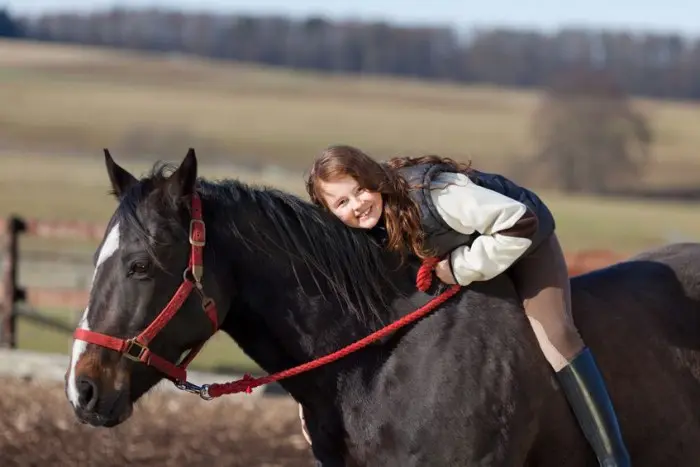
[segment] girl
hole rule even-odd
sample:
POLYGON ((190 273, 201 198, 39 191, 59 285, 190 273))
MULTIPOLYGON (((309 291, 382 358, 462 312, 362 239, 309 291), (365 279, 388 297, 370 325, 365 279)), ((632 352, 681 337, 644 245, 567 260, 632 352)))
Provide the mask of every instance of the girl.
POLYGON ((350 227, 383 231, 385 247, 402 253, 407 252, 423 258, 430 256, 442 258, 435 270, 436 276, 445 283, 466 286, 475 281, 486 281, 507 270, 513 280, 544 356, 553 369, 581 427, 602 466, 630 466, 630 461, 607 390, 590 351, 583 342, 573 322, 570 301, 569 278, 565 260, 555 232, 555 222, 550 211, 538 196, 502 176, 480 172, 450 159, 431 156, 416 158, 395 158, 381 165, 359 149, 349 146, 330 146, 314 163, 305 186, 312 201, 335 215, 350 227))

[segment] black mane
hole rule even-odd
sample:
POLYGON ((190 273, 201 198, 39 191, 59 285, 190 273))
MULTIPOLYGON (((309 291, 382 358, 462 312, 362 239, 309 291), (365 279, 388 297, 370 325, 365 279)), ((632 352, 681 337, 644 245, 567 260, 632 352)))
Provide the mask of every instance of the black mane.
MULTIPOLYGON (((219 180, 215 182, 199 177, 197 189, 203 201, 205 217, 208 211, 207 203, 223 204, 227 208, 216 211, 216 224, 206 226, 211 229, 224 227, 239 241, 261 253, 269 253, 273 250, 285 252, 293 269, 301 263, 309 267, 318 286, 318 275, 324 278, 338 300, 363 321, 373 318, 383 324, 389 304, 386 299, 399 292, 389 278, 394 272, 388 264, 399 265, 398 255, 388 254, 367 231, 350 228, 324 210, 289 193, 269 187, 254 187, 236 180, 219 180), (248 229, 255 229, 255 236, 244 236, 236 222, 245 222, 248 229), (251 222, 255 219, 269 222, 251 222)), ((150 247, 152 256, 156 241, 137 214, 137 207, 155 190, 162 186, 167 179, 170 166, 157 163, 148 175, 124 194, 116 213, 117 220, 123 222, 150 247)), ((171 228, 182 230, 178 220, 162 217, 159 222, 167 223, 171 228)), ((302 281, 296 280, 301 287, 302 281)))

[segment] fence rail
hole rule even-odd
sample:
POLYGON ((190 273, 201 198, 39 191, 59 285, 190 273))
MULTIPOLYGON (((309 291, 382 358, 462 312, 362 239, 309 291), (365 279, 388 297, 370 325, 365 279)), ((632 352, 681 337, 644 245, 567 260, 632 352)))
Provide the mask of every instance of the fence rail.
POLYGON ((92 223, 80 221, 64 220, 53 220, 25 219, 17 216, 13 216, 8 219, 0 219, 0 232, 9 232, 15 224, 19 229, 19 233, 45 239, 56 239, 98 241, 102 239, 107 224, 92 223))
POLYGON ((58 220, 54 221, 35 219, 25 219, 17 215, 4 219, 0 219, 0 235, 4 244, 3 248, 4 264, 0 289, 0 347, 17 348, 16 320, 19 315, 63 332, 70 332, 69 328, 63 323, 49 316, 43 315, 38 309, 57 306, 80 309, 86 305, 88 293, 86 290, 42 287, 22 287, 18 282, 18 272, 20 263, 19 240, 22 235, 30 236, 42 239, 56 239, 100 242, 106 225, 69 220, 58 220))
MULTIPOLYGON (((47 326, 61 332, 71 333, 73 329, 64 323, 40 312, 41 308, 67 308, 79 310, 85 308, 88 298, 88 291, 84 289, 45 287, 22 287, 18 282, 18 272, 20 261, 19 238, 23 235, 47 239, 58 239, 91 241, 97 243, 102 239, 106 225, 76 221, 27 219, 17 216, 12 216, 6 219, 0 219, 0 238, 3 242, 0 257, 4 256, 4 265, 0 287, 0 347, 16 348, 16 318, 20 316, 47 326)), ((567 262, 570 275, 576 275, 620 261, 623 257, 610 251, 596 250, 567 254, 567 262)), ((58 255, 51 255, 55 261, 59 259, 58 255)))

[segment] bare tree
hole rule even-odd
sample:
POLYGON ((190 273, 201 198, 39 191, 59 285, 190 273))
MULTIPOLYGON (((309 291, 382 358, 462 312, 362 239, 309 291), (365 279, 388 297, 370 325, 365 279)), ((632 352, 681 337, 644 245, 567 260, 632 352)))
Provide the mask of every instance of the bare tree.
POLYGON ((630 180, 638 176, 650 158, 649 146, 652 140, 652 132, 644 116, 633 108, 624 91, 604 72, 587 69, 560 74, 546 90, 540 106, 535 113, 534 132, 540 147, 537 156, 537 162, 546 168, 549 176, 555 180, 560 188, 568 192, 584 192, 603 193, 621 182, 630 180))

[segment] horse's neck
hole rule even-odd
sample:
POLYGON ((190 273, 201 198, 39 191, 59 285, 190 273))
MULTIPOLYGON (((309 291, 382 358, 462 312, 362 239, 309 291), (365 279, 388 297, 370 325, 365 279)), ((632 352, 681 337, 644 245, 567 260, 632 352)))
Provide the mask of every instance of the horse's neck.
POLYGON ((295 261, 294 267, 290 267, 289 259, 279 247, 260 243, 270 241, 262 239, 267 233, 265 224, 254 219, 234 223, 228 216, 232 207, 223 203, 216 205, 216 200, 207 200, 211 220, 208 224, 208 240, 216 252, 217 262, 225 259, 228 271, 220 287, 233 293, 231 308, 233 316, 222 324, 224 329, 237 339, 260 365, 276 369, 280 364, 307 360, 331 348, 334 342, 342 340, 343 335, 351 336, 363 333, 366 328, 360 320, 343 311, 343 306, 333 293, 330 283, 322 274, 315 273, 312 279, 309 266, 295 261))
MULTIPOLYGON (((333 292, 334 288, 329 280, 300 261, 291 268, 286 254, 266 244, 259 248, 243 245, 239 237, 244 237, 253 242, 262 241, 260 232, 265 229, 264 221, 260 223, 251 221, 237 223, 238 235, 231 232, 231 219, 215 218, 210 231, 216 245, 227 245, 219 250, 229 252, 229 261, 233 272, 230 288, 236 291, 229 316, 223 324, 223 329, 234 338, 242 349, 266 371, 275 372, 313 360, 357 341, 409 311, 413 305, 408 301, 399 299, 396 291, 386 290, 383 297, 386 303, 379 317, 353 311, 333 292)), ((407 267, 391 273, 407 296, 414 292, 414 268, 407 267)), ((313 385, 324 385, 320 375, 327 372, 314 372, 313 385)), ((231 212, 232 207, 221 205, 211 211, 220 213, 231 212)), ((343 365, 353 365, 351 359, 344 359, 343 365)))

